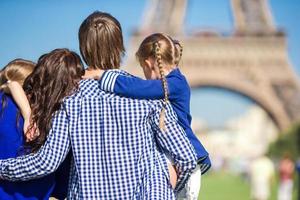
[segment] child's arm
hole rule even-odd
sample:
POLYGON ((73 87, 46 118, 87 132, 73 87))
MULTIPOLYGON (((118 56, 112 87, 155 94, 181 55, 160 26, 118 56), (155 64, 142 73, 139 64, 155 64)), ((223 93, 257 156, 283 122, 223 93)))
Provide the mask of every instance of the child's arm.
MULTIPOLYGON (((100 86, 102 90, 115 93, 122 96, 140 99, 160 99, 164 98, 164 92, 162 82, 161 80, 145 80, 131 75, 123 71, 108 70, 104 73, 99 81, 100 86)), ((168 84, 169 94, 173 94, 174 90, 171 83, 173 79, 167 79, 168 84)))
POLYGON ((69 135, 69 122, 66 110, 63 108, 57 112, 53 118, 52 122, 52 126, 50 130, 46 141, 44 145, 35 153, 15 158, 8 159, 4 160, 0 160, 0 180, 20 181, 24 181, 38 178, 49 174, 55 171, 58 167, 64 160, 71 148, 71 145, 69 135))
POLYGON ((17 104, 19 108, 24 119, 24 120, 28 119, 29 120, 31 113, 31 109, 29 103, 29 102, 24 91, 22 87, 18 82, 14 81, 9 81, 7 84, 8 87, 13 98, 17 104))
POLYGON ((31 110, 29 102, 25 93, 25 92, 22 87, 18 82, 14 81, 8 81, 7 85, 13 98, 18 106, 24 119, 24 123, 23 130, 26 137, 27 141, 31 141, 32 140, 37 136, 38 136, 38 130, 35 129, 37 128, 33 128, 31 131, 27 131, 30 126, 31 114, 31 110))

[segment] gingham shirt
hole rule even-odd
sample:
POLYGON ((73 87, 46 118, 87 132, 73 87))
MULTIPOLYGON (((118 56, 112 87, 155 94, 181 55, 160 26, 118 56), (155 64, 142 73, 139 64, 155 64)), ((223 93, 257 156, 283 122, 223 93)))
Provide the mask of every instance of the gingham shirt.
POLYGON ((51 129, 44 145, 37 153, 17 158, 17 159, 0 160, 0 178, 14 181, 30 179, 46 175, 54 171, 64 159, 71 148, 74 157, 71 169, 68 195, 68 199, 171 199, 175 199, 175 194, 170 185, 165 154, 166 152, 173 159, 178 175, 178 182, 175 193, 183 187, 191 172, 196 167, 196 156, 193 148, 187 139, 185 134, 177 122, 177 118, 169 104, 167 105, 165 122, 167 131, 162 132, 158 126, 162 102, 158 101, 135 100, 121 97, 106 93, 99 89, 98 82, 93 80, 85 80, 80 82, 79 90, 70 97, 65 98, 61 109, 55 113, 51 129))

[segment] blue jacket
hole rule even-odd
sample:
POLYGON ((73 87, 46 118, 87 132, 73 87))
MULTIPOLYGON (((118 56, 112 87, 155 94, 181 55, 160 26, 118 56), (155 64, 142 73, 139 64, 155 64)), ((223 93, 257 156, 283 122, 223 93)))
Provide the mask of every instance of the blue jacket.
MULTIPOLYGON (((11 97, 7 95, 0 91, 0 154, 0 159, 15 158, 20 155, 24 155, 24 152, 22 148, 24 143, 23 124, 23 119, 19 111, 17 106, 11 97), (5 102, 5 106, 2 109, 2 103, 5 102)), ((56 183, 55 178, 55 173, 50 175, 39 179, 23 182, 11 182, 3 180, 0 180, 0 200, 41 200, 46 199, 48 200, 55 187, 56 183)), ((65 181, 64 186, 60 185, 60 191, 66 192, 67 185, 65 181)), ((53 196, 63 197, 67 195, 65 194, 61 193, 53 196)), ((68 174, 65 180, 68 180, 68 174)))

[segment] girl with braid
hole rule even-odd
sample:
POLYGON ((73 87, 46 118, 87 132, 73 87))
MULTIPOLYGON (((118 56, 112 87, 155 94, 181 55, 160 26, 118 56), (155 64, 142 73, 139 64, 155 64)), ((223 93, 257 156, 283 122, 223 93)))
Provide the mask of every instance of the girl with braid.
MULTIPOLYGON (((210 160, 207 152, 201 143, 194 134, 191 128, 190 101, 190 88, 186 79, 179 69, 178 66, 182 56, 183 48, 179 41, 173 40, 170 36, 160 33, 155 33, 145 38, 136 53, 136 56, 143 70, 146 80, 135 77, 123 71, 117 70, 100 71, 102 70, 91 71, 85 74, 85 78, 95 78, 100 79, 100 85, 102 89, 122 96, 140 99, 164 99, 164 102, 170 102, 178 118, 178 122, 184 129, 188 138, 193 146, 197 155, 198 162, 198 166, 192 175, 186 187, 186 191, 181 192, 178 196, 189 199, 197 199, 200 188, 201 174, 204 174, 211 166, 210 160)), ((172 184, 173 186, 176 185, 176 173, 172 166, 172 161, 170 161, 169 168, 172 184)), ((161 112, 160 123, 160 128, 164 130, 164 107, 161 112)))

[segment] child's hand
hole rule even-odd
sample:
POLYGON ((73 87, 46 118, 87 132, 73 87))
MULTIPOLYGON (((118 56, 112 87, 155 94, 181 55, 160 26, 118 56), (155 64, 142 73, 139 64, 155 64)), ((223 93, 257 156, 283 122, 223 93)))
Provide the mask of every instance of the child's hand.
POLYGON ((81 77, 84 79, 94 79, 99 80, 103 74, 104 72, 104 70, 98 69, 89 69, 85 70, 85 72, 84 76, 81 77))

